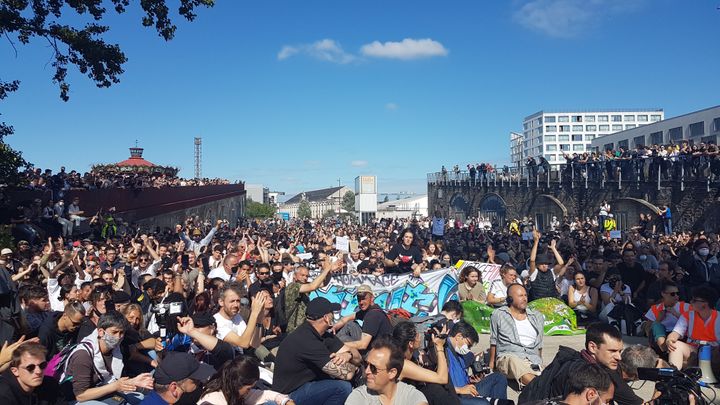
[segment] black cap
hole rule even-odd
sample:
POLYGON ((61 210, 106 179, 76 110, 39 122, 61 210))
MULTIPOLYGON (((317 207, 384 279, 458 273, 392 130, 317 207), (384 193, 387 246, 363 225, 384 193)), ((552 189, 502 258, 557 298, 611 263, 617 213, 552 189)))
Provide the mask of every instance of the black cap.
POLYGON ((123 304, 130 303, 132 297, 125 292, 123 291, 113 291, 111 294, 111 298, 114 303, 117 304, 123 304))
POLYGON ((340 304, 332 303, 324 297, 317 297, 309 302, 307 306, 306 313, 306 317, 310 319, 318 319, 327 314, 340 310, 341 308, 340 304))
POLYGON ((535 263, 538 264, 550 264, 550 260, 548 256, 544 254, 539 254, 541 255, 537 255, 536 258, 535 263))
POLYGON ((155 383, 163 385, 168 385, 173 382, 178 382, 188 378, 199 381, 204 382, 208 381, 215 373, 215 369, 211 366, 207 364, 198 362, 193 356, 185 352, 181 352, 169 351, 165 356, 155 371, 154 376, 155 383))
POLYGON ((217 324, 216 323, 215 318, 208 313, 197 313, 191 316, 192 320, 195 327, 205 327, 217 324))

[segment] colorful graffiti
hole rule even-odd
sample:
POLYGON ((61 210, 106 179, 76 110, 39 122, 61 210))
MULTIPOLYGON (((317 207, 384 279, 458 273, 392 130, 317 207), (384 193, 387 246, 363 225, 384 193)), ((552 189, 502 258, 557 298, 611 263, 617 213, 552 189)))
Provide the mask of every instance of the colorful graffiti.
POLYGON ((416 316, 434 315, 438 313, 443 304, 449 300, 457 299, 457 290, 458 284, 456 268, 447 268, 423 273, 420 278, 414 278, 411 274, 374 276, 370 275, 350 276, 333 276, 327 286, 311 293, 310 298, 323 297, 334 303, 339 303, 342 307, 341 316, 346 316, 356 311, 357 307, 356 288, 363 284, 367 284, 373 289, 376 303, 385 310, 401 308, 416 316))

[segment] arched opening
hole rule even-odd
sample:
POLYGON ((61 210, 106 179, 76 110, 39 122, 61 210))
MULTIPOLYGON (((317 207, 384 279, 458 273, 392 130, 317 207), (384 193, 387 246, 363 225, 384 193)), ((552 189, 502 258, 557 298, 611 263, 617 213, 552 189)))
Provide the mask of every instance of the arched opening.
POLYGON ((652 228, 655 226, 657 232, 662 232, 662 222, 658 222, 658 215, 660 211, 658 207, 643 199, 624 197, 609 202, 611 208, 610 213, 612 213, 617 224, 617 229, 624 231, 629 230, 639 224, 641 214, 649 216, 651 220, 646 231, 653 232, 652 228))
POLYGON ((470 205, 464 197, 463 195, 458 193, 451 198, 449 210, 450 218, 457 219, 464 221, 469 214, 470 209, 470 205))
POLYGON ((507 206, 504 200, 497 194, 491 193, 484 197, 479 206, 479 217, 488 219, 493 226, 493 227, 497 226, 501 228, 501 229, 505 227, 507 206))
POLYGON ((536 197, 531 206, 528 214, 533 220, 537 228, 543 231, 550 230, 550 223, 555 216, 562 224, 562 219, 568 215, 568 210, 560 200, 553 196, 546 194, 541 194, 536 197))

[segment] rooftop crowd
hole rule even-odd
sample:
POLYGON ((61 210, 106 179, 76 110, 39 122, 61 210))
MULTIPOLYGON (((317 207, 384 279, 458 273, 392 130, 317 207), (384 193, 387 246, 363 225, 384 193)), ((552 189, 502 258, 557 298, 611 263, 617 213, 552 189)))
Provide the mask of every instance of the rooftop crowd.
MULTIPOLYGON (((448 221, 439 214, 419 220, 376 220, 365 226, 340 221, 278 220, 243 222, 191 218, 171 229, 111 228, 99 223, 87 228, 66 229, 54 216, 44 226, 42 238, 23 239, 0 252, 0 392, 0 401, 9 404, 138 404, 484 404, 506 400, 508 383, 522 388, 521 401, 548 405, 559 399, 569 404, 642 403, 626 382, 637 378, 637 367, 652 367, 665 361, 679 369, 696 364, 697 340, 709 340, 715 351, 720 340, 720 324, 715 310, 720 283, 718 234, 675 232, 664 227, 653 229, 650 218, 620 239, 610 238, 605 225, 613 210, 607 205, 593 219, 554 219, 551 230, 541 233, 530 220, 513 220, 507 228, 478 225, 478 219, 448 221), (441 314, 423 320, 391 315, 375 304, 372 287, 360 284, 355 290, 359 311, 338 319, 339 304, 308 296, 338 274, 408 274, 422 278, 427 271, 449 267, 460 259, 498 264, 501 277, 485 289, 479 269, 468 266, 459 273, 458 300, 439 303, 441 314), (587 328, 585 350, 561 350, 551 363, 542 361, 543 315, 527 307, 529 301, 547 297, 559 298, 577 313, 578 322, 587 328), (463 319, 462 301, 473 300, 493 307, 489 347, 480 347, 477 331, 463 319), (648 345, 623 348, 621 333, 647 336, 648 345), (336 250, 336 237, 349 237, 350 252, 336 250), (487 370, 476 366, 479 353, 488 353, 487 370)), ((80 209, 66 219, 71 222, 84 215, 80 209)), ((13 227, 32 224, 15 218, 13 227)))

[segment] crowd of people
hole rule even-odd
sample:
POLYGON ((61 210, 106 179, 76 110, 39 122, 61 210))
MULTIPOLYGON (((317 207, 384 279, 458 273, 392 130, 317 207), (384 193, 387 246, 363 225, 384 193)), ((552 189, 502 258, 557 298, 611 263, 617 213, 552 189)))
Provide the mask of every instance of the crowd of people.
MULTIPOLYGON (((0 252, 0 388, 0 400, 24 404, 137 404, 485 404, 506 401, 508 383, 517 385, 524 401, 594 404, 614 400, 621 404, 642 404, 625 382, 637 377, 637 367, 653 366, 663 358, 679 369, 696 363, 697 341, 720 343, 716 306, 720 282, 718 234, 628 232, 626 240, 613 239, 584 222, 559 224, 554 231, 541 233, 529 222, 518 230, 478 227, 476 221, 448 221, 438 213, 422 220, 375 220, 366 225, 330 220, 228 222, 191 218, 172 229, 139 229, 129 226, 104 234, 90 231, 50 234, 43 239, 21 240, 0 252), (480 270, 470 265, 459 273, 458 299, 440 303, 440 315, 408 319, 407 314, 390 314, 375 303, 374 289, 365 284, 354 289, 359 311, 338 319, 339 304, 309 296, 337 274, 370 275, 405 274, 421 278, 426 271, 449 267, 459 259, 497 264, 501 277, 485 288, 480 270), (586 347, 582 352, 562 350, 550 364, 543 364, 543 315, 527 307, 529 301, 550 297, 564 300, 577 314, 579 324, 587 326, 586 347), (464 320, 463 301, 472 300, 492 307, 490 347, 480 347, 477 330, 464 320), (623 351, 621 333, 647 336, 649 348, 628 347, 623 351), (349 252, 337 251, 337 237, 349 238, 349 252)), ((79 209, 68 222, 85 216, 79 209)))
POLYGON ((220 178, 184 179, 165 171, 120 171, 107 169, 103 170, 97 169, 90 172, 81 173, 74 170, 67 172, 65 167, 61 167, 57 173, 53 173, 52 169, 31 168, 25 171, 26 188, 32 190, 51 190, 56 198, 62 197, 64 192, 75 189, 91 190, 116 188, 123 189, 154 188, 215 185, 230 184, 229 180, 220 178))

